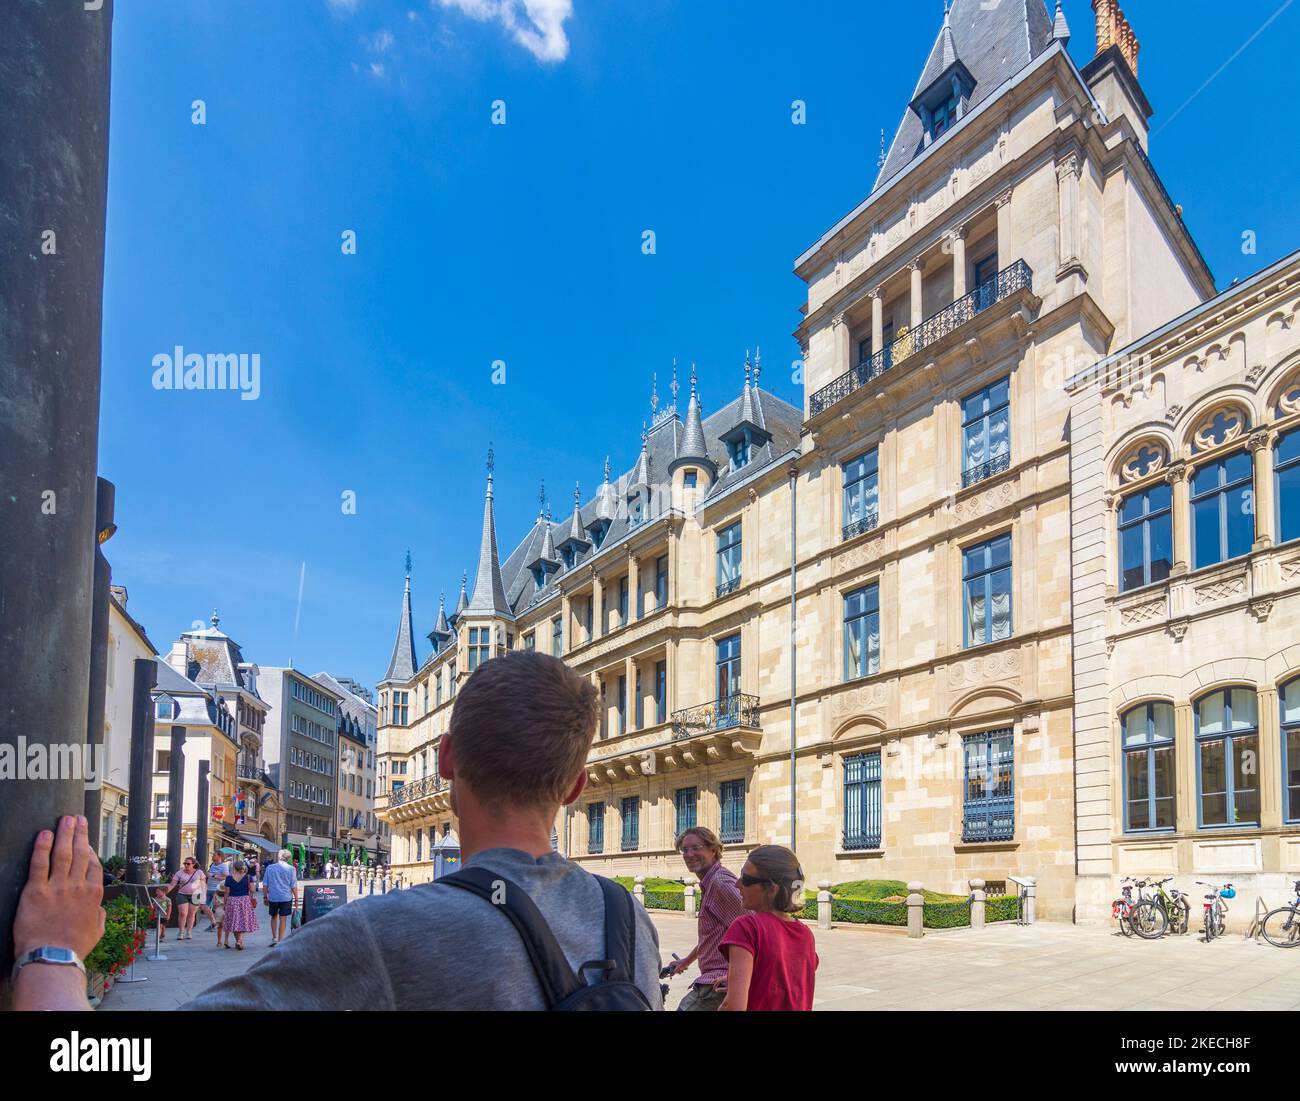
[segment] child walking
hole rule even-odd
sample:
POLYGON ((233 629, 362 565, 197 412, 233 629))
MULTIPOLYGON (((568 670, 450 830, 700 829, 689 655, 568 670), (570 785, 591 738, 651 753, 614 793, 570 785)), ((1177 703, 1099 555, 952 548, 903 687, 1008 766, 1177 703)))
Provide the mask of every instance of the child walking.
POLYGON ((803 873, 793 852, 781 846, 765 845, 752 850, 737 880, 745 912, 732 921, 720 945, 728 955, 727 993, 719 1009, 723 1011, 809 1011, 812 1007, 816 969, 819 963, 812 931, 792 914, 802 909, 803 873))

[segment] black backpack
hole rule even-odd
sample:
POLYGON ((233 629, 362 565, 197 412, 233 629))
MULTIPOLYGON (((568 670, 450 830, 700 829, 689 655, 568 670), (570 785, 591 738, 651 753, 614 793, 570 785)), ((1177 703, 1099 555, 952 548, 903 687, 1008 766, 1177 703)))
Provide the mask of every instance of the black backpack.
POLYGON ((605 919, 605 959, 583 962, 575 975, 543 915, 526 892, 509 880, 483 867, 466 867, 435 882, 464 889, 490 902, 513 923, 520 936, 541 988, 549 1010, 576 1011, 648 1011, 652 1008, 645 994, 635 983, 635 947, 636 918, 632 896, 619 884, 599 876, 594 876, 603 891, 605 919), (583 975, 588 969, 603 971, 603 977, 589 985, 583 975))

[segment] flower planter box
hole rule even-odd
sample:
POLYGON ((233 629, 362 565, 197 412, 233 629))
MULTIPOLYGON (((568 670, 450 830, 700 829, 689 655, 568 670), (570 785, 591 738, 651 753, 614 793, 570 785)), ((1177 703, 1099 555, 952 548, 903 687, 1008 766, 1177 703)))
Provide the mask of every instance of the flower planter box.
POLYGON ((104 997, 111 987, 111 979, 105 973, 91 972, 88 976, 88 985, 87 994, 92 1004, 98 1004, 104 997))

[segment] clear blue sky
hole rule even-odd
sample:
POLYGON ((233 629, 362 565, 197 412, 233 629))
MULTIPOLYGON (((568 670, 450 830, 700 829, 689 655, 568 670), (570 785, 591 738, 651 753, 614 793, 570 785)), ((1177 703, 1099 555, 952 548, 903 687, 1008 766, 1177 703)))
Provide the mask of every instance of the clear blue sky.
MULTIPOLYGON (((134 613, 160 648, 215 606, 250 660, 353 676, 373 685, 386 667, 396 625, 406 548, 412 549, 417 633, 430 629, 440 587, 454 601, 461 569, 475 566, 487 441, 496 442, 498 523, 504 555, 535 517, 540 476, 559 514, 571 506, 574 479, 590 494, 608 451, 617 470, 634 462, 654 370, 665 396, 671 359, 698 363, 706 413, 738 393, 745 348, 763 346, 765 387, 797 403, 790 372, 802 285, 791 272, 794 258, 871 189, 882 127, 891 135, 943 17, 940 0, 792 4, 757 0, 571 0, 531 0, 532 22, 521 0, 131 0, 117 3, 114 36, 100 471, 116 483, 119 532, 106 549, 134 613), (152 357, 179 344, 188 351, 261 353, 261 396, 153 390, 152 357), (307 565, 298 639, 293 641, 300 563, 307 565), (790 124, 793 99, 807 101, 807 125, 790 124), (505 100, 507 125, 490 126, 491 102, 505 100), (191 124, 192 100, 206 101, 207 125, 191 124), (507 385, 491 385, 492 361, 505 360, 507 385), (357 255, 340 252, 343 230, 357 232, 357 255), (657 233, 657 255, 642 255, 643 230, 657 233), (357 515, 342 514, 343 491, 356 492, 357 515)), ((1141 82, 1156 110, 1151 156, 1223 286, 1300 246, 1295 208, 1300 152, 1280 135, 1293 94, 1300 2, 1289 8, 1215 78, 1214 74, 1284 2, 1130 0, 1123 6, 1141 42, 1141 82), (1241 254, 1245 230, 1257 233, 1258 255, 1241 254)), ((1067 0, 1075 61, 1092 56, 1092 17, 1088 0, 1067 0)))

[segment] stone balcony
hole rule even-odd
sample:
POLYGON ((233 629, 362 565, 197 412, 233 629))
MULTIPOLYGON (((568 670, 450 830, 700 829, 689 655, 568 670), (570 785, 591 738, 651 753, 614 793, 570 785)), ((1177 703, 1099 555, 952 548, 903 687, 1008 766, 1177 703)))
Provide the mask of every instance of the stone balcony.
POLYGON ((916 328, 901 334, 895 340, 812 394, 809 400, 809 421, 814 420, 882 375, 927 349, 938 351, 938 345, 965 328, 979 316, 1002 302, 1032 295, 1033 272, 1021 258, 965 295, 921 322, 916 328))
POLYGON ((427 817, 433 814, 450 811, 450 789, 448 780, 438 776, 427 776, 408 783, 388 796, 384 810, 388 821, 394 825, 427 817))

